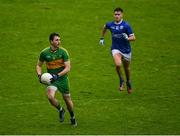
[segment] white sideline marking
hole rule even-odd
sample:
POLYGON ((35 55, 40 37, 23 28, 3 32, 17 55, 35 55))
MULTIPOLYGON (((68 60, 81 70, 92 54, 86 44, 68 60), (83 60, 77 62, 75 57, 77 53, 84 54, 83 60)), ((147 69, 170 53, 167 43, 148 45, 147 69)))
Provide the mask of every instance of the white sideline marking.
MULTIPOLYGON (((23 105, 36 105, 36 104, 45 104, 46 102, 22 102, 22 103, 11 103, 11 104, 5 104, 5 105, 3 105, 2 108, 3 106, 23 106, 23 105)), ((1 107, 1 106, 0 107, 1 107)))
MULTIPOLYGON (((80 104, 82 105, 86 105, 93 102, 102 102, 107 101, 105 102, 115 101, 119 101, 123 100, 121 101, 128 100, 130 99, 126 98, 128 99, 119 98, 121 99, 114 98, 116 99, 112 99, 106 98, 108 99, 87 99, 86 101, 81 99, 75 99, 72 101, 78 101, 76 102, 81 101, 82 101, 84 102, 80 104)), ((5 104, 0 106, 1 107, 14 106, 18 106, 31 105, 44 104, 48 102, 44 102, 42 101, 40 102, 27 102, 15 103, 5 104)), ((173 95, 171 96, 158 96, 155 98, 165 98, 176 97, 180 97, 177 95, 173 95)), ((149 97, 146 97, 142 98, 142 100, 145 99, 152 99, 149 97)), ((133 100, 135 100, 134 98, 133 100)))
MULTIPOLYGON (((106 98, 108 99, 92 99, 87 101, 81 100, 84 102, 79 104, 83 106, 89 104, 90 104, 94 102, 106 102, 119 101, 123 99, 110 99, 106 98)), ((73 100, 76 101, 82 101, 80 100, 73 100)))
MULTIPOLYGON (((5 107, 14 106, 18 106, 31 105, 44 104, 48 102, 22 102, 20 103, 13 103, 1 105, 0 107, 5 107)), ((92 99, 87 101, 75 99, 72 101, 84 101, 83 105, 85 105, 92 102, 97 101, 101 101, 99 102, 104 101, 118 101, 122 99, 92 99)))

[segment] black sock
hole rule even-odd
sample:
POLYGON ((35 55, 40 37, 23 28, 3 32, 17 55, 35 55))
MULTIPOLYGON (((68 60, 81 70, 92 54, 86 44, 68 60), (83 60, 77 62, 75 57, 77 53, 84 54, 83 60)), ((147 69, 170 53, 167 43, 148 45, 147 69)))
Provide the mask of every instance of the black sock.
POLYGON ((59 112, 62 108, 59 103, 57 107, 56 105, 57 110, 59 110, 59 112))
POLYGON ((74 112, 73 111, 69 111, 71 118, 74 118, 74 112))
POLYGON ((123 81, 124 81, 122 76, 119 77, 120 82, 123 81))
POLYGON ((127 78, 127 83, 131 83, 132 82, 128 79, 127 78))

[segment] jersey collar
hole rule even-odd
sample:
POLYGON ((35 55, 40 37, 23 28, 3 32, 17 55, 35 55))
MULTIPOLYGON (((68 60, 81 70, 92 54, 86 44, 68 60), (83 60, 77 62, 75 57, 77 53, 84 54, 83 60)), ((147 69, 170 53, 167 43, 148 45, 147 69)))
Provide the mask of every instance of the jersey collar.
POLYGON ((118 24, 117 25, 122 23, 123 19, 121 19, 118 23, 114 21, 114 24, 118 24))
POLYGON ((54 53, 59 49, 59 46, 56 50, 52 50, 52 48, 50 46, 50 50, 53 54, 54 53))

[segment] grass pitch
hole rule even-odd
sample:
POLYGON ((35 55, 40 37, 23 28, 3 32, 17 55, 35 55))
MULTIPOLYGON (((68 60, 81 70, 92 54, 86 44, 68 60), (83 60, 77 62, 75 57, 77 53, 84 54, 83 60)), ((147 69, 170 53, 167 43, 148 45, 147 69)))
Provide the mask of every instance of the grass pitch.
MULTIPOLYGON (((151 0, 109 0, 111 1, 101 0, 97 1, 91 0, 63 0, 59 1, 55 0, 0 0, 0 37, 1 41, 0 50, 0 103, 0 134, 103 134, 180 134, 180 98, 180 87, 179 83, 180 79, 180 47, 179 14, 180 5, 178 0, 151 0), (54 31, 60 33, 62 41, 62 46, 68 50, 70 55, 72 68, 69 74, 71 85, 71 92, 75 107, 75 112, 78 123, 78 127, 74 128, 69 125, 69 116, 66 112, 65 122, 61 125, 58 121, 58 112, 50 106, 45 96, 45 87, 39 84, 36 74, 35 67, 40 51, 49 45, 48 38, 49 34, 54 31), (110 53, 111 38, 109 32, 105 38, 106 46, 103 47, 98 45, 101 29, 105 22, 113 20, 113 8, 120 6, 125 10, 124 19, 130 23, 138 39, 132 43, 133 56, 131 68, 134 93, 128 95, 126 91, 120 93, 118 90, 118 80, 110 53)), ((63 105, 65 105, 60 94, 56 95, 63 105)))

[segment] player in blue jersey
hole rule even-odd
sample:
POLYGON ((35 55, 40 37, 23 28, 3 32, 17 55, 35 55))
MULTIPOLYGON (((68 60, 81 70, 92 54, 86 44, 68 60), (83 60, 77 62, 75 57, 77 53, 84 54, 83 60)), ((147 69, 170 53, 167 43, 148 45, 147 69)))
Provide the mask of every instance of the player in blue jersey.
POLYGON ((126 78, 126 82, 128 94, 132 92, 132 89, 130 75, 130 68, 131 54, 131 50, 130 41, 134 41, 136 39, 134 34, 129 24, 123 20, 123 9, 119 8, 115 8, 117 9, 114 9, 114 21, 106 23, 103 28, 102 33, 100 40, 100 44, 103 45, 104 45, 104 37, 106 33, 107 29, 109 29, 111 33, 112 37, 112 43, 111 50, 114 61, 116 68, 117 73, 119 78, 119 89, 121 92, 124 88, 124 77, 123 79, 121 68, 122 70, 122 64, 123 64, 125 72, 126 78))

